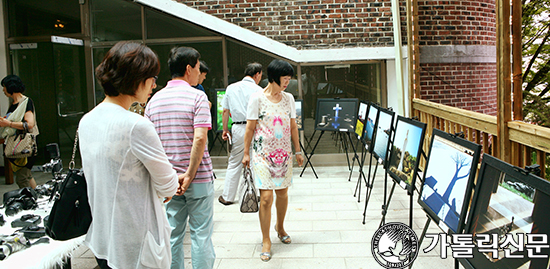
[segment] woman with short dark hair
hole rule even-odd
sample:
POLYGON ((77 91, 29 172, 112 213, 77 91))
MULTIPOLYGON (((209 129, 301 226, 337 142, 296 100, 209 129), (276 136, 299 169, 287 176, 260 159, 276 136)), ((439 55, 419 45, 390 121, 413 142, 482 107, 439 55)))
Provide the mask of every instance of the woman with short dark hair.
POLYGON ((294 145, 296 159, 299 165, 303 164, 303 157, 300 150, 294 98, 291 94, 284 92, 294 74, 292 66, 287 62, 280 60, 273 60, 267 68, 269 84, 264 90, 250 95, 247 111, 247 122, 246 126, 243 165, 247 167, 251 164, 256 185, 260 192, 260 200, 259 217, 263 240, 262 250, 260 257, 262 261, 269 261, 271 257, 271 242, 270 238, 271 210, 273 199, 273 189, 277 197, 276 203, 277 217, 274 229, 282 243, 291 244, 291 239, 283 227, 288 204, 288 188, 292 182, 292 145, 294 145), (253 155, 252 164, 249 149, 252 141, 253 155))
MULTIPOLYGON (((9 75, 2 79, 1 83, 4 93, 7 97, 11 98, 12 102, 9 107, 5 118, 0 118, 1 135, 5 139, 16 134, 16 132, 24 130, 35 135, 38 135, 38 129, 36 121, 34 105, 32 99, 22 94, 26 89, 20 77, 16 75, 9 75)), ((32 175, 31 170, 35 162, 35 156, 30 156, 30 157, 14 159, 9 159, 11 163, 12 169, 16 175, 16 182, 19 188, 29 187, 36 188, 36 182, 32 175)))
POLYGON ((87 180, 88 194, 93 219, 84 243, 92 250, 101 268, 169 268, 171 263, 170 240, 170 227, 163 209, 163 201, 167 202, 177 191, 179 178, 168 160, 158 136, 152 123, 143 117, 128 110, 133 102, 145 103, 155 87, 160 65, 157 55, 149 48, 141 44, 133 42, 118 42, 106 55, 102 62, 96 69, 96 76, 103 88, 106 96, 105 100, 84 116, 80 122, 78 131, 83 169, 87 180))

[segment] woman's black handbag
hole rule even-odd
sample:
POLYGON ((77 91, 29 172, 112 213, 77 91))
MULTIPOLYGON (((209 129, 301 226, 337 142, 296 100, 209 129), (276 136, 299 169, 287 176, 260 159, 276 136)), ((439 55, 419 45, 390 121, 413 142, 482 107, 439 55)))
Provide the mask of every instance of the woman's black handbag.
POLYGON ((54 195, 54 204, 45 224, 46 234, 54 240, 69 240, 86 234, 92 221, 91 209, 88 201, 86 180, 83 172, 74 168, 75 164, 74 159, 76 151, 78 136, 77 130, 73 152, 72 159, 69 165, 69 172, 54 195))
POLYGON ((251 168, 245 167, 243 172, 244 176, 244 186, 245 184, 244 193, 241 202, 240 211, 243 213, 254 213, 259 211, 259 204, 258 206, 259 201, 256 189, 250 169, 251 168))

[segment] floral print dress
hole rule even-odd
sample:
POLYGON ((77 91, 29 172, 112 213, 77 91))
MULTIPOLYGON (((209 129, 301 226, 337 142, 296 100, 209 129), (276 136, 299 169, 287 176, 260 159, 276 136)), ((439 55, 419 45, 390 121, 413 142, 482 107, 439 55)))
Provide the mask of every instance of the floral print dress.
POLYGON ((291 128, 290 122, 292 118, 296 118, 294 98, 290 93, 283 92, 283 96, 280 102, 274 103, 267 99, 263 92, 256 92, 250 97, 247 115, 247 120, 257 120, 256 126, 253 137, 252 145, 251 164, 257 188, 274 190, 288 188, 292 182, 292 165, 291 128))

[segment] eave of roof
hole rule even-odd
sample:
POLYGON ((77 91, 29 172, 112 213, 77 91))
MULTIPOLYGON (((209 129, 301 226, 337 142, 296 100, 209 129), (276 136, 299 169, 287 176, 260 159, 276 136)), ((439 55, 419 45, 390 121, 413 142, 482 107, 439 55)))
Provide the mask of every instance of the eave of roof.
MULTIPOLYGON (((336 62, 356 61, 390 59, 395 59, 395 47, 372 47, 350 48, 321 49, 301 50, 292 47, 231 23, 172 0, 134 0, 135 2, 172 15, 195 24, 202 27, 239 41, 296 63, 313 63, 336 62)), ((403 47, 403 55, 406 55, 406 47, 403 47)))

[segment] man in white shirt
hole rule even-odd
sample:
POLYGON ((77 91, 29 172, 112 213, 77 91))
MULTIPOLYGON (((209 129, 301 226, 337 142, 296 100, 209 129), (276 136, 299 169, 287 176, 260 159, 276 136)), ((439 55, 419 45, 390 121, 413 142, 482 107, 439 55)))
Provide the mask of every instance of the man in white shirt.
POLYGON ((250 95, 255 92, 263 90, 258 84, 261 80, 262 76, 262 65, 258 63, 249 63, 245 70, 245 77, 240 81, 232 84, 228 86, 224 99, 222 100, 223 116, 222 114, 223 130, 222 138, 225 140, 231 139, 232 144, 232 148, 228 162, 224 189, 222 194, 217 200, 224 205, 229 205, 234 203, 235 198, 243 168, 241 163, 244 153, 244 140, 248 102, 250 95), (233 121, 232 129, 230 135, 228 124, 230 115, 233 121))

